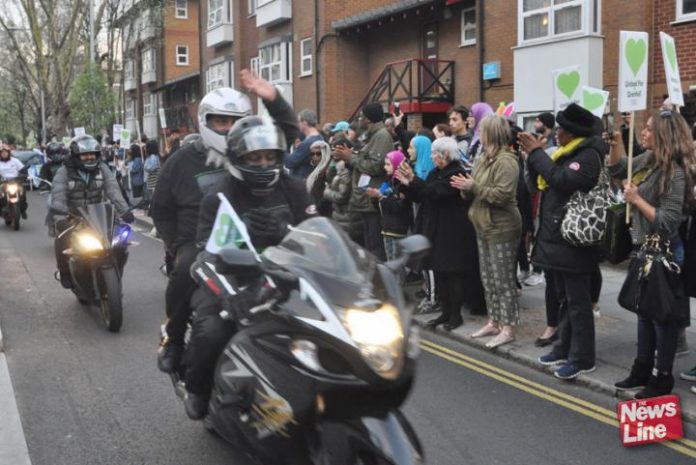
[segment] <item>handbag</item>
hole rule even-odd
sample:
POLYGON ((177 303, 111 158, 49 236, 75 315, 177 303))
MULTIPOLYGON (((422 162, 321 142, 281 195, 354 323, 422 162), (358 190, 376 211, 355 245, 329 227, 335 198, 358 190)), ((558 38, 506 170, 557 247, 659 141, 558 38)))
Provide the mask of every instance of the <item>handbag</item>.
POLYGON ((636 314, 658 322, 663 322, 673 316, 678 316, 680 309, 679 305, 684 297, 680 274, 680 267, 674 261, 669 248, 669 241, 664 241, 657 233, 647 237, 645 242, 637 252, 631 258, 625 280, 618 297, 618 301, 620 306, 636 314))
POLYGON ((626 203, 619 203, 609 206, 606 210, 607 215, 606 222, 606 227, 604 237, 600 245, 600 259, 606 260, 615 265, 624 261, 628 258, 632 249, 632 242, 629 227, 625 220, 626 212, 626 203))
POLYGON ((566 206, 566 212, 561 224, 561 232, 563 239, 574 246, 583 247, 595 246, 601 243, 605 235, 607 223, 607 208, 616 203, 616 198, 610 184, 611 179, 605 164, 601 163, 601 169, 597 185, 588 192, 577 191, 572 194, 566 206))

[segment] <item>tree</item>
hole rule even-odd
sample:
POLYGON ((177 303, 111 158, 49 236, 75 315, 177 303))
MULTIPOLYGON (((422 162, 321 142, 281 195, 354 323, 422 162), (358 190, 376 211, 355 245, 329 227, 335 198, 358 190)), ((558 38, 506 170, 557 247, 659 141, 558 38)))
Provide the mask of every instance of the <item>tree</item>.
POLYGON ((96 134, 103 128, 108 128, 115 121, 114 108, 114 96, 109 87, 101 67, 93 63, 89 63, 80 75, 78 75, 69 96, 68 102, 71 110, 71 118, 75 126, 84 126, 88 134, 96 134))

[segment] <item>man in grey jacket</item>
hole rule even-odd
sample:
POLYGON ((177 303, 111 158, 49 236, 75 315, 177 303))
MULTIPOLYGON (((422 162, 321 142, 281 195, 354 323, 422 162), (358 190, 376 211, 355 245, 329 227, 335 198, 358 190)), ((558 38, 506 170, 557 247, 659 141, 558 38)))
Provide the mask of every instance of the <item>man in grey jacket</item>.
POLYGON ((384 170, 385 158, 388 153, 393 150, 393 140, 383 123, 384 115, 382 105, 376 102, 367 104, 363 108, 362 126, 366 131, 366 140, 364 146, 355 153, 350 149, 344 146, 335 147, 337 156, 351 165, 353 169, 352 191, 349 206, 350 211, 360 213, 363 220, 363 238, 365 248, 371 252, 381 260, 386 259, 381 233, 381 220, 379 211, 375 203, 365 193, 368 187, 378 188, 387 178, 384 170))
POLYGON ((130 223, 134 222, 134 217, 122 195, 120 188, 113 174, 106 163, 100 160, 101 154, 101 148, 98 142, 89 135, 75 137, 70 143, 70 156, 56 173, 53 180, 50 209, 56 216, 56 228, 55 253, 61 284, 66 288, 72 288, 67 257, 63 251, 69 247, 71 230, 73 225, 63 217, 73 212, 79 207, 102 202, 105 197, 113 203, 117 212, 125 222, 130 223))

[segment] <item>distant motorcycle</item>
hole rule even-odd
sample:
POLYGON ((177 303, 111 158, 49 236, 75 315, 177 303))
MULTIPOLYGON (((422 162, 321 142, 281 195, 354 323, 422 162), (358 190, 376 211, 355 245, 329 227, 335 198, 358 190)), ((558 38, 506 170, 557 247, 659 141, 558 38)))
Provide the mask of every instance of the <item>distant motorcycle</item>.
POLYGON ((69 267, 73 285, 72 291, 82 304, 94 304, 100 307, 102 317, 107 329, 112 332, 118 332, 121 328, 123 316, 122 303, 122 276, 128 257, 129 241, 132 231, 129 225, 119 223, 116 219, 113 205, 104 203, 87 205, 78 209, 78 215, 70 217, 71 225, 60 234, 71 234, 71 247, 63 252, 69 256, 69 267))
POLYGON ((0 181, 2 184, 1 188, 2 196, 0 208, 6 225, 16 231, 20 229, 21 211, 21 200, 24 193, 23 183, 21 178, 4 178, 0 181))
MULTIPOLYGON (((404 267, 423 257, 430 246, 424 236, 414 236, 400 241, 402 254, 394 261, 382 264, 354 243, 326 218, 312 218, 293 228, 278 246, 266 249, 259 262, 251 251, 233 248, 223 249, 219 255, 201 254, 192 267, 192 274, 201 286, 219 296, 223 307, 220 315, 236 321, 239 330, 230 340, 218 361, 208 415, 203 423, 258 463, 269 465, 415 465, 424 463, 422 448, 415 432, 399 409, 411 389, 420 340, 396 277, 404 267), (232 315, 224 303, 232 288, 229 279, 245 279, 247 288, 259 292, 260 306, 232 315)), ((186 367, 171 376, 177 392, 181 397, 185 392, 182 381, 186 367)))

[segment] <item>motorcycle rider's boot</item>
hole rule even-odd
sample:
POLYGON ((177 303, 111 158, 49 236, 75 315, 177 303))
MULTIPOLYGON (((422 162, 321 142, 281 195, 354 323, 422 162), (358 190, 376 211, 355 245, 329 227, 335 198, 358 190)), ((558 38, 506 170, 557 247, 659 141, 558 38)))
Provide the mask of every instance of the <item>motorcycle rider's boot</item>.
POLYGON ((27 214, 26 209, 22 209, 20 212, 20 214, 22 218, 22 219, 26 219, 28 218, 27 214))
POLYGON ((186 413, 190 419, 195 420, 202 420, 206 416, 208 409, 208 398, 202 395, 195 394, 188 391, 184 400, 184 405, 186 413))
POLYGON ((170 374, 175 372, 179 367, 183 353, 183 344, 171 340, 165 337, 160 344, 157 361, 158 369, 163 372, 170 374))
POLYGON ((56 271, 54 275, 55 278, 60 281, 63 288, 67 289, 71 289, 73 286, 72 280, 68 272, 65 272, 61 273, 60 271, 56 271))

